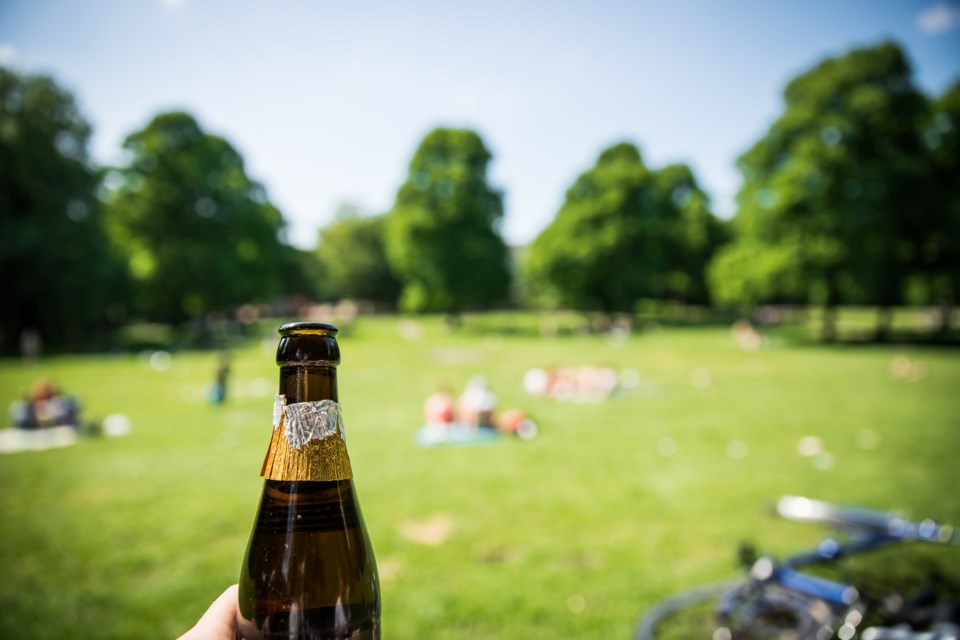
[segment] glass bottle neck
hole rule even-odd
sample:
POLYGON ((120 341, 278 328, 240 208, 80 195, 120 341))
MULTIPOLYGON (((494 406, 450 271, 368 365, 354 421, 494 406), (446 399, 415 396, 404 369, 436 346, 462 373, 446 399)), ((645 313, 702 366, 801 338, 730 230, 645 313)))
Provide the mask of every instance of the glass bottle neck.
POLYGON ((279 393, 285 396, 287 404, 325 400, 338 401, 337 372, 335 366, 311 365, 282 366, 280 372, 279 393))

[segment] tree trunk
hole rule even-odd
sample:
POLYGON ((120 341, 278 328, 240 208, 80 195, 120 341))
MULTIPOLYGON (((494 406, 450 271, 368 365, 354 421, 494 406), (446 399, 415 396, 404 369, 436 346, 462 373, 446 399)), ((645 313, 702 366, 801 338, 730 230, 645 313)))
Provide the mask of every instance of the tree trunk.
POLYGON ((939 298, 939 321, 937 329, 937 334, 944 339, 949 333, 951 328, 951 322, 955 301, 951 292, 948 291, 939 298))
POLYGON ((876 331, 874 341, 882 343, 888 341, 890 334, 894 312, 893 307, 889 305, 878 306, 876 331))
POLYGON ((444 324, 448 332, 454 333, 460 330, 463 324, 463 320, 461 312, 457 310, 451 310, 444 314, 444 324))
POLYGON ((827 289, 827 294, 824 302, 821 323, 821 341, 827 343, 835 342, 837 337, 836 325, 837 321, 837 311, 838 295, 833 277, 828 274, 826 283, 827 289))
POLYGON ((822 313, 821 324, 821 331, 820 338, 822 342, 831 343, 836 341, 836 332, 837 308, 835 304, 829 303, 824 305, 822 313))

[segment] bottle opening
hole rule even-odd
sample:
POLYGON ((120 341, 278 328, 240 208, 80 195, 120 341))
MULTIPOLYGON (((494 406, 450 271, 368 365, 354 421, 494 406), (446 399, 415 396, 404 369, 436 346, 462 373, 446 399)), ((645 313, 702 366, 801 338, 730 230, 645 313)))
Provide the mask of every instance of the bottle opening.
POLYGON ((336 338, 338 330, 335 326, 329 324, 317 322, 295 322, 282 325, 279 330, 280 338, 277 353, 277 363, 282 366, 308 366, 312 365, 337 366, 340 361, 339 347, 336 338))
POLYGON ((282 325, 279 330, 280 336, 301 335, 326 335, 334 337, 338 334, 338 328, 331 324, 319 322, 293 322, 282 325))

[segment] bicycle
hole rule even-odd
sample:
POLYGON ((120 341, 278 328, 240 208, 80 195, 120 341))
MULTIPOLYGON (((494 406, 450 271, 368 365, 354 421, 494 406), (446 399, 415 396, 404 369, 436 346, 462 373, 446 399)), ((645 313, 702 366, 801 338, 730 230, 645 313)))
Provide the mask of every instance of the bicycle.
POLYGON ((659 602, 641 618, 636 628, 634 640, 664 640, 670 638, 700 638, 712 640, 856 640, 960 640, 960 584, 948 584, 943 576, 931 576, 920 591, 913 594, 882 590, 878 594, 843 581, 836 581, 804 571, 805 567, 824 566, 876 549, 915 541, 960 547, 960 530, 927 519, 916 523, 892 513, 859 507, 839 506, 802 497, 786 496, 775 503, 775 513, 787 519, 831 525, 844 535, 826 537, 813 548, 795 554, 778 562, 768 555, 758 556, 750 546, 740 546, 741 563, 749 569, 747 575, 739 580, 692 589, 659 602))

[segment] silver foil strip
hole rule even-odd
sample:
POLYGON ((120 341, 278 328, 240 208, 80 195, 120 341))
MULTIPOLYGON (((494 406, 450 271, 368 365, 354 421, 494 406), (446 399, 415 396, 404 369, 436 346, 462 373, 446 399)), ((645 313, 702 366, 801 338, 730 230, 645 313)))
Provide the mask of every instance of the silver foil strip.
POLYGON ((280 394, 275 396, 275 400, 273 408, 272 424, 275 431, 280 426, 284 408, 286 403, 284 395, 280 394))
POLYGON ((321 401, 305 402, 286 405, 282 408, 285 438, 292 449, 298 450, 313 439, 322 440, 331 436, 338 436, 345 441, 345 437, 340 406, 336 401, 326 399, 321 401))

